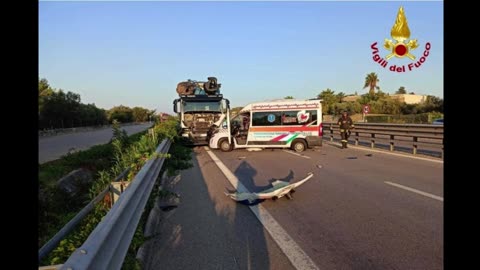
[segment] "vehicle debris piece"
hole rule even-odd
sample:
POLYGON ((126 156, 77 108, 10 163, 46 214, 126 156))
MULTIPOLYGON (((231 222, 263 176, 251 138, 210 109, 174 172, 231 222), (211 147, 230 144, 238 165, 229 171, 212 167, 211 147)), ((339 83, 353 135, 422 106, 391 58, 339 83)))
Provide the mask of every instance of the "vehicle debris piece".
POLYGON ((225 195, 238 202, 247 201, 250 203, 252 203, 258 200, 264 200, 269 199, 276 200, 284 196, 288 199, 292 199, 292 195, 295 191, 295 189, 306 182, 314 176, 313 172, 309 172, 305 178, 295 183, 291 183, 284 181, 277 180, 272 183, 273 187, 257 193, 245 192, 232 192, 234 193, 225 192, 225 195))

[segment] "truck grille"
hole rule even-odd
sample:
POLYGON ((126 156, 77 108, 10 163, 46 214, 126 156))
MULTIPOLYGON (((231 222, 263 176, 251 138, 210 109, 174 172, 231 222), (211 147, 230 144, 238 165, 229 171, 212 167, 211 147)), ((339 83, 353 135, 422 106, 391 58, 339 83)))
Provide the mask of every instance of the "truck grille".
POLYGON ((210 126, 211 125, 207 122, 199 122, 195 123, 195 129, 206 129, 208 130, 210 126))

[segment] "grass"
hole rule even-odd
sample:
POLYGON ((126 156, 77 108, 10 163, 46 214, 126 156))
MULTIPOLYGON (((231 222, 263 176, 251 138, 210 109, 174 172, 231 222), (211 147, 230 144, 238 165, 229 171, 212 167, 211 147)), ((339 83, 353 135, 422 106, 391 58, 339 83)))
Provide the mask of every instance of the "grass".
MULTIPOLYGON (((56 182, 62 177, 74 170, 81 168, 88 169, 96 179, 98 172, 103 170, 107 170, 114 165, 113 152, 115 147, 110 143, 106 144, 93 146, 89 149, 65 155, 59 159, 39 165, 38 178, 39 176, 39 193, 43 199, 39 199, 39 205, 38 209, 39 213, 39 226, 38 230, 39 236, 38 242, 39 248, 58 232, 72 217, 88 203, 89 199, 88 194, 89 186, 82 187, 82 196, 73 201, 67 197, 65 193, 61 192, 56 186, 56 182)), ((128 141, 131 143, 138 141, 148 131, 145 131, 128 136, 128 141)))
MULTIPOLYGON (((60 159, 52 161, 39 165, 39 185, 40 189, 53 186, 59 179, 75 169, 84 168, 90 170, 95 174, 99 171, 108 169, 113 165, 114 161, 112 157, 114 148, 110 142, 106 144, 93 146, 89 149, 65 155, 60 158, 60 159)), ((137 141, 147 132, 145 131, 129 136, 129 142, 132 143, 137 141)))
MULTIPOLYGON (((178 138, 178 120, 172 119, 155 126, 154 130, 157 135, 152 140, 151 136, 143 136, 146 132, 127 137, 126 133, 114 128, 115 139, 113 143, 92 148, 86 151, 65 155, 62 159, 41 165, 39 169, 39 179, 42 190, 41 195, 44 199, 39 201, 39 247, 49 239, 91 199, 97 194, 121 171, 127 167, 132 168, 125 181, 132 181, 133 177, 150 157, 154 155, 153 152, 160 141, 164 138, 168 138, 175 142, 178 138), (95 180, 89 187, 82 187, 78 193, 83 195, 72 200, 56 187, 55 182, 64 175, 77 168, 86 168, 93 171, 95 180)), ((67 259, 75 249, 81 245, 110 208, 101 202, 81 223, 78 227, 65 238, 61 242, 47 257, 42 260, 41 265, 49 265, 61 263, 67 259)), ((153 200, 155 196, 151 196, 131 244, 123 265, 122 269, 140 269, 141 265, 135 257, 136 252, 146 239, 143 236, 143 228, 149 211, 153 205, 153 200)), ((170 174, 176 171, 188 168, 192 166, 189 161, 191 157, 191 149, 185 149, 173 143, 163 168, 170 174)))

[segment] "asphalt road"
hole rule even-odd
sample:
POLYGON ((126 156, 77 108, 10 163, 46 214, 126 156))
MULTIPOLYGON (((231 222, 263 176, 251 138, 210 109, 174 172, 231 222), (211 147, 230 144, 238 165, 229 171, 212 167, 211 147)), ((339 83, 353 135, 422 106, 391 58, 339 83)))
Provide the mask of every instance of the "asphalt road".
MULTIPOLYGON (((443 269, 443 163, 403 157, 354 148, 342 149, 325 143, 319 150, 308 150, 300 156, 284 150, 265 150, 258 152, 236 150, 227 153, 212 151, 249 191, 260 191, 269 187, 272 180, 298 181, 311 171, 315 174, 313 178, 298 188, 292 200, 265 201, 261 204, 316 265, 320 269, 443 269)), ((234 189, 203 148, 196 148, 194 168, 183 172, 179 180, 171 188, 181 195, 182 202, 164 221, 164 237, 169 240, 158 246, 151 266, 169 269, 301 269, 298 265, 291 263, 248 206, 234 202, 223 194, 226 189, 234 189)))
MULTIPOLYGON (((111 128, 107 128, 105 129, 65 134, 49 137, 39 137, 39 162, 40 164, 57 159, 69 152, 71 149, 78 150, 85 150, 95 145, 107 143, 113 137, 113 132, 111 128)), ((146 130, 153 124, 149 123, 144 123, 146 124, 123 126, 122 128, 130 135, 146 130)))
POLYGON ((194 167, 183 172, 179 178, 166 185, 166 189, 180 195, 180 202, 178 207, 165 214, 162 221, 161 228, 157 228, 158 234, 155 246, 151 252, 152 260, 146 265, 145 269, 173 269, 177 270, 188 269, 271 269, 288 270, 295 269, 266 231, 262 225, 245 205, 241 205, 227 198, 224 194, 226 186, 225 176, 202 148, 196 148, 193 160, 194 167))

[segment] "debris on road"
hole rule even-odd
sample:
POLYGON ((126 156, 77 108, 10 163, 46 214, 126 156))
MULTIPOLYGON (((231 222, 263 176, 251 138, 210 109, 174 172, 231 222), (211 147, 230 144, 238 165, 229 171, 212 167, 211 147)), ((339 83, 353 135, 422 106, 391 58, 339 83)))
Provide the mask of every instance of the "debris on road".
POLYGON ((305 178, 297 182, 293 183, 277 180, 272 183, 273 187, 257 193, 245 192, 225 192, 225 195, 238 202, 247 202, 247 200, 250 205, 260 200, 272 199, 274 201, 284 196, 285 196, 289 199, 292 199, 292 195, 295 191, 295 189, 304 183, 308 180, 313 177, 313 173, 309 172, 305 178))

